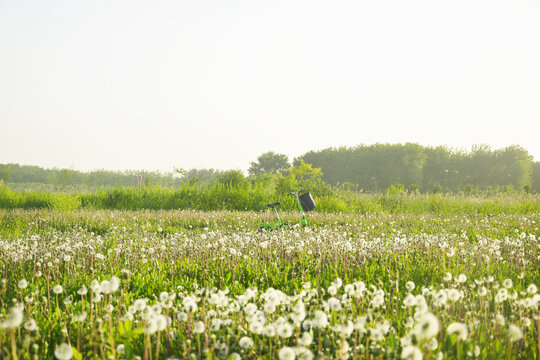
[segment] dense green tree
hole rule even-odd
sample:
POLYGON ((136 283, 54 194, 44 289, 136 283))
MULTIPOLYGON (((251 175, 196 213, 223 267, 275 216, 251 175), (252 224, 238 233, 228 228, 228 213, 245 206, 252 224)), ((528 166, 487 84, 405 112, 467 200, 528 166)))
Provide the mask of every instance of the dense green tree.
POLYGON ((532 179, 531 184, 531 189, 533 193, 540 193, 540 162, 533 162, 531 166, 532 179))
POLYGON ((424 147, 417 144, 387 144, 361 145, 354 147, 329 148, 319 151, 311 151, 294 160, 297 166, 301 160, 323 170, 322 180, 337 187, 341 183, 346 182, 368 191, 384 191, 395 184, 402 184, 408 189, 417 189, 423 192, 430 192, 435 188, 441 191, 460 191, 478 189, 482 190, 495 189, 514 189, 521 190, 531 186, 531 174, 532 159, 526 150, 518 146, 512 146, 499 150, 494 150, 486 145, 475 145, 470 152, 450 149, 444 146, 434 147, 424 147))
POLYGON ((281 169, 289 169, 290 165, 287 155, 277 153, 270 151, 262 154, 258 157, 256 162, 251 162, 248 171, 249 175, 257 175, 265 173, 274 173, 281 169))

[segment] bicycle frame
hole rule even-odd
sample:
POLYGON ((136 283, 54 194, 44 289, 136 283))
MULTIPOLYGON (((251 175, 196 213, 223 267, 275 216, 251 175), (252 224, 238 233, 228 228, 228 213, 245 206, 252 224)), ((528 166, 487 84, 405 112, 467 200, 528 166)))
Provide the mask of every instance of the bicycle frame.
POLYGON ((305 216, 305 213, 302 207, 300 202, 299 195, 303 190, 297 190, 299 191, 287 193, 289 194, 287 195, 293 195, 296 197, 299 210, 301 214, 302 218, 302 220, 296 224, 291 227, 294 228, 298 226, 309 227, 307 220, 305 216))
POLYGON ((274 224, 270 223, 261 223, 259 227, 259 231, 261 232, 264 230, 268 231, 272 231, 278 229, 294 229, 300 226, 305 227, 309 227, 306 217, 299 198, 299 194, 304 191, 302 189, 295 192, 291 192, 286 195, 295 196, 297 201, 299 211, 300 211, 302 218, 298 223, 292 225, 284 224, 279 216, 276 206, 281 205, 278 203, 271 203, 266 205, 273 207, 277 221, 274 224))

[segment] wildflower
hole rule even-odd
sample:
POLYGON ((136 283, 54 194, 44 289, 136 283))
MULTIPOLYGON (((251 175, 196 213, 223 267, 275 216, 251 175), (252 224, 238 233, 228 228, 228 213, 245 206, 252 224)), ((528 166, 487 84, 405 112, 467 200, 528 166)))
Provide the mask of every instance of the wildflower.
POLYGON ((53 292, 58 295, 62 293, 63 291, 63 287, 59 284, 58 284, 53 287, 53 292))
POLYGON ((82 285, 80 289, 76 292, 81 296, 85 296, 86 295, 88 291, 85 285, 82 285))
POLYGON ((508 292, 506 288, 500 288, 495 298, 495 302, 499 303, 507 300, 508 298, 508 292))
POLYGON ((123 344, 119 344, 116 349, 117 355, 119 356, 125 353, 125 345, 123 344))
POLYGON ((249 337, 243 336, 239 341, 239 346, 243 349, 248 349, 252 347, 254 343, 253 344, 253 340, 249 337))
POLYGON ((328 287, 328 293, 333 296, 337 294, 337 288, 333 285, 332 285, 328 287))
POLYGON ((195 301, 192 297, 185 297, 183 300, 183 302, 184 308, 186 312, 195 312, 197 309, 197 305, 195 301))
POLYGON ((535 284, 530 284, 527 289, 527 292, 532 295, 533 295, 537 292, 537 288, 535 284))
POLYGON ((73 316, 73 320, 77 322, 83 322, 85 321, 87 317, 87 313, 84 311, 82 311, 82 312, 73 316))
POLYGON ((291 336, 293 332, 293 327, 288 323, 286 322, 285 322, 278 324, 278 326, 276 328, 276 332, 278 335, 279 336, 283 338, 287 338, 291 336))
POLYGON ((296 356, 295 351, 291 348, 286 346, 280 349, 278 354, 280 360, 294 360, 296 356))
POLYGON ((328 300, 328 304, 331 310, 336 311, 338 311, 342 309, 341 302, 337 299, 332 297, 328 300))
POLYGON ((256 305, 252 303, 249 303, 245 306, 244 311, 247 315, 255 313, 256 310, 257 312, 257 307, 256 305))
POLYGON ((22 290, 23 289, 24 289, 28 286, 28 282, 24 279, 20 279, 22 280, 19 280, 18 285, 17 283, 18 288, 22 290))
POLYGON ((486 295, 488 291, 487 291, 486 287, 482 286, 482 288, 481 286, 478 292, 479 296, 483 297, 484 296, 486 295))
POLYGON ((308 349, 304 347, 299 347, 296 349, 297 355, 299 360, 313 360, 314 356, 312 352, 308 349))
POLYGON ((308 346, 312 343, 313 337, 310 332, 303 332, 299 339, 299 343, 302 345, 307 347, 308 346))
POLYGON ((264 305, 264 309, 263 307, 265 313, 270 314, 274 313, 276 309, 276 306, 272 303, 268 303, 268 302, 264 305))
POLYGON ((0 324, 0 328, 18 328, 22 323, 24 316, 21 308, 17 306, 10 308, 10 313, 8 319, 4 321, 0 324))
POLYGON ((120 282, 118 277, 114 276, 113 275, 110 281, 110 290, 113 292, 117 291, 119 288, 120 282))
POLYGON ((452 274, 447 272, 444 277, 443 280, 446 282, 450 281, 451 279, 452 281, 452 274))
POLYGON ((427 346, 430 351, 432 351, 436 350, 439 344, 438 343, 437 339, 434 336, 433 339, 432 337, 427 345, 427 346))
POLYGON ((421 350, 417 347, 413 345, 408 345, 403 348, 400 358, 404 360, 422 360, 423 356, 421 350))
POLYGON ((314 313, 313 326, 317 327, 318 328, 323 328, 327 326, 328 324, 328 319, 327 314, 320 310, 316 310, 314 313))
POLYGON ((371 302, 371 305, 375 308, 377 308, 383 305, 384 303, 384 296, 380 294, 376 294, 373 298, 371 302))
POLYGON ((194 323, 193 328, 193 332, 196 333, 203 333, 205 331, 205 327, 203 322, 202 321, 198 321, 194 323))
POLYGON ((382 330, 378 328, 373 328, 375 329, 371 329, 370 338, 372 341, 380 341, 384 340, 384 335, 382 330))
POLYGON ((24 323, 24 327, 26 330, 31 332, 39 330, 36 322, 34 319, 29 319, 24 323))
POLYGON ((407 307, 411 307, 416 305, 416 300, 414 295, 410 294, 408 294, 403 301, 403 304, 407 307))
POLYGON ((159 331, 162 331, 167 327, 168 323, 167 318, 163 315, 157 315, 155 318, 156 323, 158 332, 159 331))
POLYGON ((100 285, 103 293, 106 294, 112 293, 111 284, 109 281, 105 280, 103 281, 102 281, 100 285))
POLYGON ((505 325, 505 317, 501 314, 500 313, 495 316, 495 323, 502 326, 505 325))
POLYGON ((415 283, 411 281, 408 281, 405 286, 406 286, 406 289, 410 291, 412 291, 415 287, 415 283))
POLYGON ((508 333, 509 341, 511 342, 515 342, 520 340, 523 338, 523 334, 522 330, 518 327, 512 324, 509 326, 508 333))
POLYGON ((57 359, 62 360, 70 360, 73 356, 73 352, 72 348, 69 344, 63 343, 61 344, 55 348, 54 353, 57 359))
MULTIPOLYGON (((151 335, 157 332, 158 330, 158 326, 157 322, 155 318, 150 318, 147 322, 145 326, 144 333, 147 334, 151 335)), ((195 329, 194 332, 196 332, 195 329)))
POLYGON ((178 322, 179 321, 187 321, 188 319, 188 315, 184 312, 179 312, 177 315, 178 322))
MULTIPOLYGON (((249 331, 255 334, 261 334, 263 330, 264 326, 265 325, 261 322, 257 321, 251 321, 253 322, 249 323, 249 331)), ((218 319, 213 319, 218 321, 220 320, 218 319)), ((219 325, 218 328, 219 330, 219 325)))
POLYGON ((440 326, 439 325, 439 321, 437 317, 431 313, 427 313, 422 315, 416 327, 415 328, 415 332, 420 339, 428 339, 434 337, 439 331, 440 326))
POLYGON ((461 296, 460 292, 456 289, 449 289, 447 295, 449 300, 450 300, 453 302, 455 302, 459 300, 461 296))
POLYGON ((528 328, 532 323, 530 319, 526 317, 525 317, 521 319, 521 323, 524 328, 528 328))
POLYGON ((91 291, 95 293, 101 293, 102 291, 102 289, 100 283, 96 280, 95 279, 91 281, 90 286, 91 291))
POLYGON ((503 281, 503 285, 506 289, 510 289, 513 285, 513 283, 511 279, 506 279, 503 281))
POLYGON ((458 322, 454 322, 448 326, 446 330, 449 335, 455 334, 458 339, 463 341, 467 339, 468 335, 468 330, 466 325, 462 323, 458 322))
POLYGON ((262 334, 268 337, 274 337, 276 333, 274 326, 270 325, 266 325, 262 330, 262 334))
POLYGON ((137 311, 143 311, 146 307, 146 299, 136 299, 134 303, 134 310, 137 311))

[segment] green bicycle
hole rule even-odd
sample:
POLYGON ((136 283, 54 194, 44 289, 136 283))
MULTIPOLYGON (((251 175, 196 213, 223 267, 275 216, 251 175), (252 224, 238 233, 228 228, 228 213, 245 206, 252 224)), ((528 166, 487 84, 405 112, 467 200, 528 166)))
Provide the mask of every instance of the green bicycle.
POLYGON ((276 207, 282 203, 278 202, 274 202, 266 204, 267 207, 270 207, 274 209, 276 219, 275 223, 261 223, 258 230, 260 232, 266 232, 270 231, 279 230, 294 229, 298 227, 309 227, 305 214, 305 212, 311 211, 315 209, 316 205, 310 193, 302 189, 295 192, 291 192, 286 195, 295 196, 297 200, 299 210, 301 214, 302 218, 298 223, 291 225, 282 222, 276 207))

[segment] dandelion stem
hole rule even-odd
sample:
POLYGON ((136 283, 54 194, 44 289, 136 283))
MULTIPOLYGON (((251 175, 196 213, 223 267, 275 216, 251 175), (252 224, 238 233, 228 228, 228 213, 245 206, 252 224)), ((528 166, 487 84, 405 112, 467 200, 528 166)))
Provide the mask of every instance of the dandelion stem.
POLYGON ((162 332, 158 331, 157 336, 156 350, 155 354, 155 358, 158 359, 159 359, 160 347, 161 343, 160 345, 160 333, 162 332))
POLYGON ((17 351, 16 341, 15 336, 14 330, 11 330, 10 333, 11 333, 11 337, 12 359, 14 360, 18 360, 17 351))
POLYGON ((537 354, 537 359, 540 359, 540 318, 536 320, 537 336, 536 350, 537 354))

